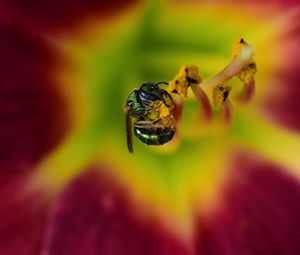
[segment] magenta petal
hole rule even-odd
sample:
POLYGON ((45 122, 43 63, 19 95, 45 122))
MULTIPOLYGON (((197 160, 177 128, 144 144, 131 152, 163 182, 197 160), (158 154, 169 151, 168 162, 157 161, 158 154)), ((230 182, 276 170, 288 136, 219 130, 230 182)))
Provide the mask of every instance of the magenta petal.
POLYGON ((46 243, 43 251, 43 255, 63 255, 67 254, 78 255, 92 255, 96 254, 107 255, 119 254, 126 255, 181 255, 188 254, 183 244, 178 241, 167 231, 161 225, 161 224, 150 215, 146 215, 141 206, 134 206, 130 203, 127 191, 107 176, 109 172, 103 168, 89 170, 76 180, 63 192, 52 213, 48 228, 46 243))
POLYGON ((51 150, 61 139, 66 130, 68 121, 69 121, 64 101, 51 74, 55 64, 55 52, 39 37, 0 20, 0 31, 1 35, 0 46, 0 75, 1 79, 0 96, 0 169, 18 166, 24 168, 40 159, 43 155, 51 150))
MULTIPOLYGON (((278 123, 296 131, 300 132, 300 105, 299 101, 300 95, 300 77, 299 73, 300 67, 300 59, 298 58, 290 68, 290 69, 277 70, 277 73, 274 74, 274 83, 270 82, 270 92, 267 92, 263 102, 259 105, 260 109, 266 117, 278 123)), ((300 46, 300 44, 300 33, 298 42, 300 46)))
POLYGON ((43 237, 45 221, 47 216, 48 207, 50 203, 45 194, 40 190, 34 188, 28 189, 29 185, 29 176, 24 174, 7 172, 0 172, 0 219, 0 255, 40 255, 41 244, 43 237))
POLYGON ((300 77, 299 73, 300 67, 300 11, 299 7, 283 25, 277 38, 273 40, 280 53, 281 59, 277 61, 274 70, 267 83, 266 89, 264 92, 264 96, 258 104, 259 110, 264 113, 264 116, 284 126, 299 132, 300 130, 300 105, 299 101, 300 95, 300 77))
POLYGON ((264 255, 268 254, 277 255, 295 255, 300 254, 300 184, 292 177, 286 174, 283 169, 266 162, 263 162, 250 156, 239 155, 230 174, 230 180, 222 192, 222 196, 223 202, 216 212, 208 218, 202 220, 200 225, 201 229, 199 236, 198 245, 199 254, 210 255, 225 255, 229 254, 250 255, 264 255))
MULTIPOLYGON (((298 5, 299 5, 299 0, 263 0, 265 1, 257 0, 242 0, 244 1, 238 0, 203 0, 197 2, 222 5, 233 6, 233 8, 238 8, 241 12, 246 13, 250 13, 256 15, 258 15, 264 17, 273 16, 279 13, 282 13, 282 11, 293 8, 298 5)), ((196 2, 198 1, 197 0, 191 0, 189 1, 196 2)))
POLYGON ((137 0, 113 0, 109 1, 105 0, 35 0, 28 1, 18 0, 1 0, 0 7, 0 15, 5 15, 32 28, 58 30, 65 28, 71 25, 79 24, 82 22, 82 18, 86 16, 97 16, 100 18, 106 17, 119 11, 123 8, 133 3, 137 2, 137 0))
MULTIPOLYGON (((278 71, 278 72, 274 78, 282 82, 280 83, 274 83, 276 84, 273 89, 274 93, 269 93, 270 97, 266 96, 264 101, 260 106, 262 111, 266 117, 278 123, 296 131, 300 132, 300 105, 299 101, 300 95, 300 77, 299 73, 300 67, 300 59, 299 63, 290 70, 285 72, 278 71)), ((300 46, 300 39, 299 44, 300 46)), ((272 86, 272 84, 269 85, 272 86)))

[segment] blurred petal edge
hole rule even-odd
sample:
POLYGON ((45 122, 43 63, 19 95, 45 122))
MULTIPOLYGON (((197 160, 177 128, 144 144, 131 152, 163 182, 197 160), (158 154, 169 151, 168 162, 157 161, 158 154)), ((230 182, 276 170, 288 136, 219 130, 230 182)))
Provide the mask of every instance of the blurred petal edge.
POLYGON ((273 66, 269 76, 264 82, 262 78, 261 84, 257 84, 257 92, 260 92, 258 87, 262 87, 261 93, 261 98, 258 97, 257 107, 263 114, 266 118, 271 120, 280 125, 299 132, 300 128, 300 119, 299 121, 300 107, 299 101, 300 93, 300 89, 299 85, 300 79, 299 71, 300 65, 300 56, 299 52, 300 38, 300 4, 298 6, 283 14, 275 19, 270 27, 266 26, 271 32, 267 32, 263 29, 257 34, 266 33, 265 39, 257 44, 257 57, 261 59, 258 67, 262 75, 263 72, 268 73, 267 63, 273 62, 273 66))
POLYGON ((270 254, 279 255, 283 254, 288 255, 295 255, 300 253, 300 220, 299 216, 300 210, 300 186, 298 181, 286 173, 284 169, 264 161, 249 153, 238 153, 232 163, 232 168, 229 172, 230 176, 228 182, 224 185, 221 196, 221 203, 214 213, 205 218, 199 220, 199 230, 197 238, 197 246, 198 254, 209 255, 246 254, 257 255, 270 254))
POLYGON ((47 217, 47 213, 50 205, 50 197, 42 189, 29 185, 31 182, 31 177, 27 174, 15 172, 0 172, 0 215, 1 219, 0 226, 0 254, 11 255, 39 255, 43 238, 44 229, 47 217))
POLYGON ((0 31, 1 35, 0 46, 0 74, 1 78, 0 95, 0 117, 1 121, 0 130, 0 170, 6 170, 14 168, 23 169, 28 169, 29 166, 35 163, 54 148, 61 140, 68 128, 69 120, 64 98, 52 74, 53 68, 56 64, 57 53, 42 39, 37 35, 24 30, 19 26, 12 25, 0 19, 0 31))
POLYGON ((85 17, 97 17, 102 18, 109 17, 132 4, 137 2, 137 0, 115 0, 111 1, 97 0, 98 1, 90 0, 66 0, 62 1, 58 0, 48 0, 44 1, 34 0, 30 2, 30 4, 20 0, 3 0, 0 4, 0 15, 7 17, 27 26, 33 29, 41 29, 44 31, 59 31, 70 28, 74 25, 79 25, 85 17))
POLYGON ((50 216, 50 220, 47 229, 45 245, 43 249, 43 255, 51 255, 70 254, 77 255, 81 254, 90 255, 96 254, 107 255, 113 254, 134 255, 142 254, 157 255, 188 255, 185 245, 176 238, 157 221, 150 215, 146 216, 141 207, 132 205, 125 189, 108 176, 109 169, 102 167, 89 169, 67 187, 57 202, 50 216))

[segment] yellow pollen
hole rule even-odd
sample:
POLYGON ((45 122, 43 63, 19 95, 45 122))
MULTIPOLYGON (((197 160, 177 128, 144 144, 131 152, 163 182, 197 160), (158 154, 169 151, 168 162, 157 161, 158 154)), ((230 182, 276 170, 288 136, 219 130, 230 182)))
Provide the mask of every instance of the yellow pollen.
POLYGON ((233 42, 232 47, 232 57, 234 58, 239 56, 241 52, 241 50, 250 45, 247 43, 246 42, 243 38, 238 38, 233 42))
POLYGON ((231 90, 231 86, 224 84, 219 84, 221 85, 217 85, 213 90, 213 102, 216 107, 219 107, 226 102, 227 99, 231 90))
POLYGON ((255 74, 257 71, 256 65, 254 61, 252 61, 249 65, 245 66, 237 76, 244 84, 249 84, 254 80, 255 74))
MULTIPOLYGON (((256 64, 251 55, 248 62, 250 62, 242 68, 240 72, 236 75, 245 85, 249 84, 254 81, 254 77, 256 72, 257 72, 256 64)), ((237 38, 234 42, 232 46, 232 57, 235 58, 240 55, 241 55, 242 50, 243 50, 247 47, 249 47, 249 45, 245 40, 241 38, 237 38)))
POLYGON ((152 121, 156 121, 160 119, 159 125, 172 127, 173 125, 174 127, 174 115, 173 117, 174 106, 172 103, 168 104, 168 106, 163 103, 165 102, 159 101, 155 101, 154 103, 153 101, 153 106, 152 110, 148 112, 147 118, 152 121))
POLYGON ((192 64, 186 64, 182 65, 178 73, 173 80, 170 81, 167 90, 170 93, 175 93, 185 98, 187 98, 188 92, 187 93, 188 87, 192 84, 200 84, 202 81, 199 74, 199 70, 198 67, 192 64))

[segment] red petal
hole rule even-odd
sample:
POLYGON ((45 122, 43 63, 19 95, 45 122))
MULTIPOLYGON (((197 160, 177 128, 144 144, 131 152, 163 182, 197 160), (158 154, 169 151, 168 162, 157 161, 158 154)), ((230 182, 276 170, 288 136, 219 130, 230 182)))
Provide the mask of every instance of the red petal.
MULTIPOLYGON (((267 82, 263 97, 260 102, 257 102, 257 105, 264 116, 276 122, 296 131, 300 131, 300 105, 299 101, 300 95, 300 76, 299 74, 300 66, 300 10, 298 7, 294 12, 289 19, 284 22, 278 30, 278 36, 272 40, 272 44, 280 56, 275 62, 275 67, 267 82)), ((257 84, 257 89, 259 85, 257 84)))
POLYGON ((26 165, 34 163, 53 148, 60 140, 65 132, 68 119, 65 105, 54 81, 50 74, 53 69, 55 56, 55 52, 48 46, 39 37, 24 31, 16 27, 0 21, 0 30, 1 34, 0 47, 0 75, 1 79, 0 94, 0 169, 5 166, 17 165, 26 168, 26 165))
POLYGON ((49 201, 41 190, 29 190, 28 177, 30 176, 14 172, 0 172, 0 219, 0 255, 36 255, 40 254, 41 244, 46 216, 47 216, 49 201))
POLYGON ((159 222, 149 215, 144 214, 142 207, 134 207, 129 198, 127 191, 107 176, 108 171, 103 168, 89 170, 72 183, 70 185, 61 196, 51 217, 48 228, 47 242, 44 248, 44 255, 63 255, 67 254, 78 255, 80 254, 89 255, 99 254, 104 255, 119 254, 126 255, 177 255, 188 254, 183 244, 176 240, 159 222))
MULTIPOLYGON (((260 106, 262 111, 266 117, 278 123, 296 131, 300 131, 300 105, 299 101, 300 95, 300 77, 298 73, 300 69, 300 61, 293 69, 286 72, 278 71, 276 78, 282 82, 278 83, 274 83, 273 89, 273 93, 266 93, 264 100, 260 106)), ((300 46, 300 40, 299 43, 300 46)), ((272 86, 272 84, 269 85, 272 86)))
POLYGON ((36 0, 27 1, 19 0, 2 0, 0 4, 0 16, 4 16, 13 19, 17 22, 25 23, 29 27, 42 29, 49 28, 60 29, 65 28, 71 25, 79 24, 82 22, 82 18, 86 16, 97 16, 100 18, 106 17, 124 8, 133 3, 137 2, 137 0, 60 0, 42 0, 44 1, 36 0))
POLYGON ((261 161, 251 156, 239 155, 237 159, 233 162, 234 169, 230 171, 230 180, 222 192, 222 204, 218 210, 211 216, 205 219, 201 222, 201 233, 199 234, 198 247, 199 254, 209 255, 246 254, 264 255, 268 254, 277 255, 293 255, 300 254, 300 202, 300 184, 290 176, 285 173, 283 169, 266 162, 261 161))
POLYGON ((242 1, 238 0, 200 0, 202 1, 196 0, 189 0, 192 2, 198 2, 202 4, 223 5, 234 8, 241 9, 239 10, 245 14, 247 14, 258 15, 264 18, 271 16, 273 16, 287 9, 289 9, 299 5, 299 0, 263 0, 265 1, 257 0, 246 0, 242 1))

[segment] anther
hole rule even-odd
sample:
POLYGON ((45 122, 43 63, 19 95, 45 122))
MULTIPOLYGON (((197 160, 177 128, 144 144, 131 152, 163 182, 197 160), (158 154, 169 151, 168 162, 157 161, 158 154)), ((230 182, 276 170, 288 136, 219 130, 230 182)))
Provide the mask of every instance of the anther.
POLYGON ((187 98, 188 92, 188 87, 192 84, 199 84, 201 81, 198 68, 194 65, 189 65, 185 64, 187 65, 182 65, 178 73, 174 78, 174 79, 170 81, 167 90, 170 92, 176 90, 179 95, 185 98, 187 98))
POLYGON ((223 84, 231 79, 235 76, 239 75, 242 70, 245 66, 249 66, 250 64, 255 62, 252 60, 253 52, 252 48, 249 44, 248 45, 244 39, 238 39, 236 40, 235 40, 232 46, 232 56, 233 58, 231 62, 221 71, 217 74, 211 78, 203 81, 201 85, 201 86, 207 93, 211 93, 215 86, 219 84, 223 84))
POLYGON ((243 89, 238 98, 241 101, 239 102, 245 103, 249 101, 252 97, 254 93, 255 87, 255 75, 257 71, 256 65, 254 61, 252 59, 252 62, 247 66, 245 66, 237 76, 243 83, 243 89))
POLYGON ((228 85, 224 84, 220 84, 216 86, 213 91, 213 102, 216 107, 220 107, 228 98, 229 94, 231 90, 231 87, 228 85))

